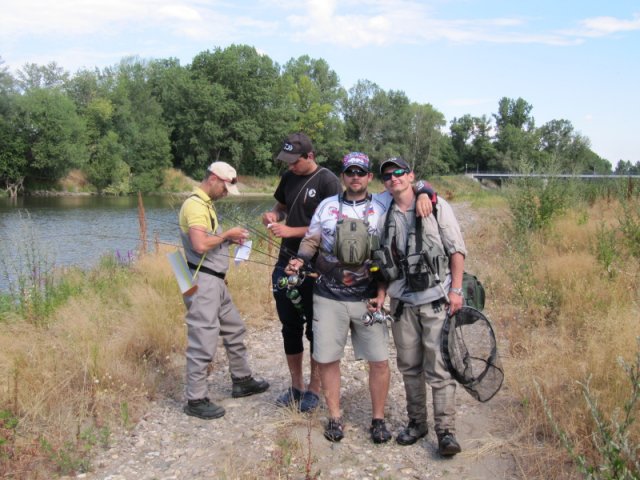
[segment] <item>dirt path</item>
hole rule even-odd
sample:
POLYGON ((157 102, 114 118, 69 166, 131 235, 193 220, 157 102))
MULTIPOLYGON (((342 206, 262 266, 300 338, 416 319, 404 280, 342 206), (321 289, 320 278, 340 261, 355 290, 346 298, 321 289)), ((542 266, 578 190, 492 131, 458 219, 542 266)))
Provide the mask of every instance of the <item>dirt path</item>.
MULTIPOLYGON (((222 419, 207 421, 185 416, 181 401, 165 399, 156 403, 130 433, 99 454, 93 463, 95 471, 80 478, 114 480, 133 479, 203 479, 304 478, 308 468, 312 478, 377 479, 422 479, 439 478, 472 479, 517 479, 513 463, 504 446, 508 441, 498 419, 507 393, 501 392, 487 404, 478 403, 462 390, 458 389, 458 436, 464 452, 452 459, 442 459, 436 452, 436 440, 433 431, 413 446, 403 447, 392 441, 384 445, 374 445, 369 438, 370 405, 368 392, 366 362, 354 361, 350 347, 342 363, 343 384, 342 401, 346 426, 345 439, 339 444, 329 443, 322 435, 326 412, 324 408, 310 416, 273 406, 277 395, 288 386, 288 374, 281 353, 279 325, 275 320, 269 327, 249 333, 248 343, 254 371, 271 381, 271 388, 263 394, 241 399, 232 399, 225 355, 219 354, 209 381, 211 397, 226 408, 227 413, 222 419)), ((396 434, 406 422, 403 384, 395 366, 395 351, 391 340, 392 379, 386 415, 388 426, 396 434)))
MULTIPOLYGON (((170 479, 303 479, 307 478, 330 479, 430 479, 440 478, 478 480, 519 479, 508 447, 511 443, 509 428, 502 422, 509 398, 505 388, 486 404, 478 403, 460 387, 457 394, 457 435, 464 452, 451 459, 440 458, 436 450, 436 441, 431 417, 429 434, 412 446, 400 446, 393 440, 383 445, 373 445, 368 431, 371 415, 366 362, 355 360, 349 343, 342 365, 342 383, 341 402, 345 424, 345 439, 334 445, 322 437, 326 416, 324 406, 312 415, 303 415, 288 409, 277 408, 274 403, 278 395, 289 386, 289 377, 282 351, 279 321, 274 318, 267 326, 258 330, 250 328, 247 340, 253 371, 271 382, 271 388, 263 394, 241 399, 232 399, 226 358, 220 346, 209 380, 210 397, 228 411, 222 419, 206 421, 187 416, 182 411, 182 384, 175 384, 173 397, 156 402, 133 430, 116 441, 112 447, 101 452, 93 462, 94 472, 80 476, 89 479, 117 480, 170 479)), ((386 411, 387 425, 394 435, 406 424, 405 395, 401 377, 395 366, 395 349, 390 338, 390 360, 392 376, 386 411)), ((475 223, 473 213, 462 205, 454 205, 463 231, 475 223)), ((177 357, 174 378, 183 379, 184 357, 177 357)), ((429 415, 433 411, 429 397, 429 415)))

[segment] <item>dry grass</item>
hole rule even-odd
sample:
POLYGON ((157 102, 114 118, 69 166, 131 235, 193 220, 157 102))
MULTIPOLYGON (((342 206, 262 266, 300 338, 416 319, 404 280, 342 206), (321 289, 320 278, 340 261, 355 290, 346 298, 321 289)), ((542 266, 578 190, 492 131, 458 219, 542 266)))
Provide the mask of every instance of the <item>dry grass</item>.
MULTIPOLYGON (((640 335, 638 278, 640 267, 637 259, 622 255, 608 273, 595 257, 594 246, 601 225, 616 229, 621 207, 611 200, 573 211, 557 220, 550 230, 532 235, 525 250, 509 232, 510 216, 502 201, 488 201, 486 207, 473 209, 478 221, 465 231, 469 254, 468 270, 479 275, 488 293, 486 311, 496 326, 506 373, 506 386, 514 398, 506 413, 513 421, 512 444, 522 478, 578 478, 544 413, 533 382, 537 382, 558 423, 568 433, 579 450, 594 458, 595 450, 590 438, 593 426, 578 384, 591 376, 591 385, 604 412, 615 412, 627 398, 629 387, 615 359, 620 355, 630 362, 636 349, 635 338, 640 335)), ((82 469, 84 447, 107 440, 110 432, 131 426, 156 395, 181 396, 185 341, 184 306, 164 251, 145 256, 130 268, 110 264, 84 275, 74 272, 72 281, 84 283, 81 293, 70 298, 49 321, 38 326, 14 318, 3 323, 0 338, 0 411, 9 412, 21 421, 16 429, 0 423, 0 454, 5 454, 0 473, 21 479, 28 472, 67 471, 82 469), (70 459, 59 454, 67 451, 76 456, 70 459)), ((277 249, 262 243, 254 245, 253 262, 231 267, 228 280, 234 301, 251 329, 276 320, 269 276, 277 249)), ((299 429, 299 439, 290 444, 287 435, 269 467, 272 473, 285 475, 305 465, 307 442, 299 418, 283 418, 282 430, 299 429)), ((640 431, 637 423, 632 437, 638 442, 640 431)))
POLYGON ((98 269, 82 279, 86 284, 82 294, 71 298, 63 307, 58 309, 46 329, 23 322, 5 323, 0 341, 0 373, 6 382, 0 391, 1 410, 9 411, 20 419, 16 437, 12 441, 12 451, 20 452, 36 443, 39 447, 32 457, 12 465, 13 471, 33 472, 35 463, 51 463, 62 472, 81 468, 81 453, 74 452, 77 458, 66 459, 59 456, 73 445, 81 450, 90 447, 91 439, 131 425, 145 409, 149 399, 154 398, 162 382, 180 383, 180 378, 168 378, 173 356, 184 349, 183 307, 169 268, 160 256, 151 255, 141 259, 134 272, 117 265, 98 269))
MULTIPOLYGON (((507 224, 504 212, 487 210, 482 226, 471 242, 480 249, 472 253, 472 258, 480 258, 481 278, 487 286, 489 301, 487 311, 498 326, 502 339, 507 384, 520 403, 512 412, 514 423, 520 425, 521 437, 514 452, 525 478, 570 478, 576 475, 547 418, 535 390, 537 382, 559 426, 567 432, 579 451, 594 460, 598 456, 590 437, 594 424, 583 397, 581 385, 590 377, 590 384, 602 410, 608 417, 629 399, 630 387, 628 379, 615 360, 620 356, 631 362, 637 349, 636 338, 640 335, 638 277, 640 271, 638 260, 627 256, 612 277, 596 259, 593 246, 601 224, 615 229, 620 212, 616 202, 600 202, 588 209, 570 212, 555 223, 550 230, 530 236, 527 254, 516 246, 506 227, 501 235, 495 227, 507 224)), ((640 440, 640 426, 636 424, 632 436, 636 443, 640 440)))

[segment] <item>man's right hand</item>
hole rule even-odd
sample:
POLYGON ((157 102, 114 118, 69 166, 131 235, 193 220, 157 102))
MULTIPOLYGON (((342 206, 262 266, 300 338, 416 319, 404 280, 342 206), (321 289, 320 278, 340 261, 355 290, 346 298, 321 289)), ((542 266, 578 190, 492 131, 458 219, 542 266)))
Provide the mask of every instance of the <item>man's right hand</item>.
POLYGON ((242 244, 249 236, 249 231, 244 228, 240 227, 234 227, 222 233, 223 238, 228 241, 235 243, 242 244))
POLYGON ((292 275, 297 274, 304 264, 304 260, 297 258, 291 258, 289 261, 288 265, 286 266, 284 271, 288 275, 292 275))
POLYGON ((274 223, 277 223, 278 219, 278 215, 276 212, 272 211, 267 211, 262 214, 262 222, 264 226, 267 226, 274 223))

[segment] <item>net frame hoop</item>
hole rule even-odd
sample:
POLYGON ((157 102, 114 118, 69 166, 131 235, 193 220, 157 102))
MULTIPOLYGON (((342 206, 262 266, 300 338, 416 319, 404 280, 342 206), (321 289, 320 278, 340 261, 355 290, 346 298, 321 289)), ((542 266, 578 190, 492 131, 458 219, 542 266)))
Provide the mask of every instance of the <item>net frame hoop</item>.
MULTIPOLYGON (((477 378, 470 382, 465 379, 453 366, 449 352, 449 335, 451 331, 451 324, 454 323, 454 329, 458 325, 457 318, 453 320, 451 315, 447 313, 442 331, 441 342, 441 351, 445 365, 455 380, 467 390, 471 393, 473 388, 483 380, 490 368, 496 368, 495 365, 497 357, 497 344, 494 330, 488 318, 480 311, 470 306, 466 305, 461 308, 459 312, 463 311, 471 313, 464 316, 467 321, 459 322, 462 325, 469 325, 474 323, 478 320, 485 320, 494 346, 489 357, 485 363, 485 368, 477 378), (474 321, 468 321, 471 317, 474 321)), ((502 386, 503 381, 501 381, 499 386, 491 396, 483 400, 477 399, 482 402, 486 402, 495 396, 502 386)), ((471 394, 476 398, 478 396, 471 394)), ((457 313, 452 317, 456 317, 457 313)))

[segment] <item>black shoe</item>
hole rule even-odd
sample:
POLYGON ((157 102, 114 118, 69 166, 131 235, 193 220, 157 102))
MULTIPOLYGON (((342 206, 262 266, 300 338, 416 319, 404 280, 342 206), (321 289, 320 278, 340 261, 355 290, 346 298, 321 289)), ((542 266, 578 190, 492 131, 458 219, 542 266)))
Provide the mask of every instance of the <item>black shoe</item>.
POLYGON ((248 396, 266 391, 270 387, 269 383, 265 380, 250 376, 237 379, 232 379, 232 397, 235 398, 248 396))
POLYGON ((388 430, 385 423, 384 419, 377 419, 372 419, 372 424, 370 428, 371 437, 374 443, 378 444, 385 443, 391 439, 392 435, 388 430))
POLYGON ((461 452, 461 448, 454 435, 447 430, 443 432, 437 434, 438 440, 438 451, 440 455, 446 457, 450 457, 455 455, 461 452))
POLYGON ((301 412, 312 412, 318 407, 320 400, 319 396, 310 390, 305 390, 300 397, 300 403, 299 407, 301 412))
POLYGON ((419 423, 412 419, 411 418, 408 424, 396 437, 396 442, 401 445, 411 445, 417 442, 417 440, 427 435, 428 431, 427 423, 419 423))
POLYGON ((221 406, 215 404, 205 397, 206 398, 195 400, 189 400, 182 410, 188 415, 207 420, 219 418, 225 415, 225 409, 221 406))
POLYGON ((341 441, 344 437, 343 426, 341 418, 337 418, 333 419, 329 419, 329 420, 325 428, 324 434, 325 438, 332 442, 337 442, 341 441))
POLYGON ((291 387, 288 389, 277 398, 275 404, 279 407, 289 407, 300 402, 303 392, 294 387, 291 387))

